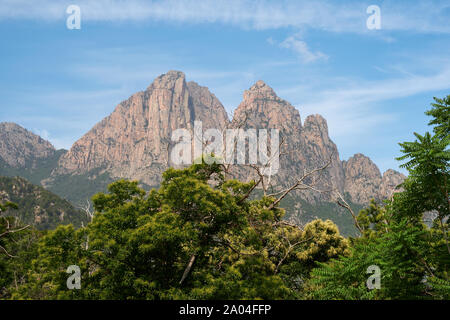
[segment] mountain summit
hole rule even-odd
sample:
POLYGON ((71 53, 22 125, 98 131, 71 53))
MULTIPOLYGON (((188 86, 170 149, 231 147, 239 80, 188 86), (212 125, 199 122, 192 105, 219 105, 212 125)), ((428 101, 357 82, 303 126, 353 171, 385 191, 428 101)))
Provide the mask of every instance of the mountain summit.
POLYGON ((161 177, 161 173, 169 167, 171 135, 174 130, 181 128, 192 129, 195 120, 203 121, 203 128, 224 128, 227 124, 228 118, 223 106, 214 95, 210 93, 208 89, 193 82, 186 83, 184 72, 170 71, 158 77, 154 81, 146 90, 135 94, 118 105, 112 114, 101 121, 72 146, 68 153, 61 158, 58 166, 53 175, 68 174, 89 175, 91 171, 106 172, 114 179, 121 178, 130 178, 139 180, 147 185, 154 186, 159 184, 161 177))
MULTIPOLYGON (((157 77, 145 91, 138 92, 119 104, 111 114, 98 123, 74 144, 69 151, 56 154, 50 143, 13 124, 0 124, 0 159, 2 172, 8 173, 11 168, 35 166, 37 159, 50 159, 42 172, 53 171, 46 176, 41 174, 38 182, 54 192, 77 204, 90 198, 94 193, 105 190, 108 183, 120 178, 138 180, 145 186, 158 186, 163 172, 171 166, 170 153, 174 145, 171 141, 172 131, 182 128, 193 131, 194 121, 202 121, 204 131, 209 128, 223 129, 231 128, 278 129, 280 133, 281 148, 280 169, 271 181, 281 188, 290 185, 305 172, 323 165, 331 158, 332 162, 316 187, 331 188, 347 195, 348 199, 354 203, 366 205, 372 197, 379 201, 391 195, 393 189, 406 177, 393 170, 389 170, 382 175, 376 165, 368 158, 361 154, 357 154, 346 161, 341 161, 337 147, 330 138, 326 121, 321 115, 308 115, 303 123, 298 109, 278 96, 272 88, 261 79, 244 92, 242 101, 236 109, 231 122, 220 100, 207 89, 194 82, 186 82, 185 73, 178 71, 170 71, 157 77)), ((331 200, 318 192, 305 192, 298 195, 303 202, 314 203, 331 200)), ((246 166, 235 170, 236 177, 242 180, 256 179, 255 173, 246 166)))
MULTIPOLYGON (((170 167, 171 133, 178 128, 193 129, 194 121, 202 121, 204 130, 210 128, 238 128, 244 123, 246 128, 255 128, 278 129, 284 142, 282 151, 285 155, 280 160, 280 170, 273 180, 281 187, 293 182, 300 173, 321 165, 331 158, 333 162, 325 174, 324 181, 343 194, 349 192, 352 201, 365 204, 369 198, 382 199, 391 183, 383 183, 383 179, 378 169, 371 161, 362 161, 358 155, 342 163, 337 147, 328 135, 327 121, 319 115, 309 115, 302 125, 299 111, 287 101, 280 98, 268 84, 260 80, 244 92, 242 101, 235 111, 231 123, 222 104, 208 89, 193 82, 186 82, 185 73, 178 71, 170 71, 165 74, 158 76, 146 90, 135 94, 118 105, 112 114, 101 121, 72 146, 69 152, 62 156, 48 183, 50 188, 60 176, 83 176, 94 182, 99 175, 107 175, 110 181, 120 178, 136 179, 149 186, 159 186, 162 172, 170 167)), ((254 175, 249 169, 241 169, 237 174, 239 179, 250 180, 254 175)), ((311 192, 304 195, 310 201, 322 196, 311 192)), ((400 181, 399 173, 389 175, 390 181, 400 181)))
POLYGON ((270 98, 279 99, 274 91, 274 90, 263 81, 259 80, 248 90, 244 93, 244 98, 246 94, 251 95, 258 95, 262 98, 270 98))
POLYGON ((14 168, 35 167, 38 160, 52 156, 56 151, 52 144, 39 136, 14 123, 2 122, 4 123, 0 123, 0 161, 14 168))

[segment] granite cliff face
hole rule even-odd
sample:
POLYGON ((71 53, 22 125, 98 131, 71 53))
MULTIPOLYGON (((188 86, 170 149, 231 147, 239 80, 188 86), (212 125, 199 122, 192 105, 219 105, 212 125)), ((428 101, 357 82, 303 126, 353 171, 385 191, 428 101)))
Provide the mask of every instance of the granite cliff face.
MULTIPOLYGON (((358 153, 347 161, 341 161, 337 147, 329 136, 327 122, 321 115, 308 115, 302 126, 300 112, 288 102, 278 97, 272 88, 260 80, 248 90, 244 92, 243 100, 235 112, 232 124, 235 127, 245 122, 247 128, 275 128, 280 130, 280 135, 284 142, 282 149, 283 156, 280 161, 280 169, 274 180, 276 185, 285 186, 294 182, 304 172, 321 166, 331 159, 331 165, 317 183, 317 189, 328 190, 333 189, 350 196, 350 200, 355 203, 366 204, 373 198, 377 201, 388 198, 397 185, 404 180, 405 176, 393 170, 389 170, 382 176, 377 166, 367 157, 358 153)), ((330 200, 331 194, 319 194, 315 192, 303 192, 302 196, 309 201, 316 199, 325 200, 330 200)), ((248 180, 255 177, 250 170, 244 174, 240 173, 240 177, 248 180)))
POLYGON ((170 140, 172 132, 179 128, 192 129, 194 120, 203 121, 203 127, 223 128, 229 122, 224 108, 217 98, 209 92, 207 88, 202 87, 195 83, 186 83, 184 74, 177 71, 170 71, 158 77, 145 91, 136 93, 127 100, 119 104, 111 115, 104 119, 73 145, 69 152, 60 159, 59 164, 53 175, 64 174, 86 174, 95 169, 99 169, 103 172, 107 172, 113 179, 120 178, 130 178, 139 180, 147 185, 156 186, 160 181, 161 173, 169 167, 170 151, 170 140))
MULTIPOLYGON (((248 90, 244 92, 243 100, 236 110, 233 119, 233 127, 245 122, 248 128, 278 129, 280 133, 280 141, 284 141, 281 147, 280 169, 273 180, 274 184, 280 186, 285 186, 295 182, 304 172, 325 164, 331 157, 332 161, 331 165, 323 177, 321 182, 318 182, 318 187, 330 188, 329 183, 335 188, 342 192, 344 186, 343 182, 344 176, 336 145, 330 140, 326 121, 319 115, 308 116, 302 126, 300 112, 288 102, 278 97, 272 89, 262 81, 259 81, 248 90)), ((309 200, 319 197, 323 199, 323 195, 312 192, 307 192, 303 195, 309 200)), ((251 171, 247 175, 252 178, 251 171)))
MULTIPOLYGON (((300 132, 301 134, 301 121, 299 112, 291 105, 286 101, 279 98, 272 89, 262 81, 258 81, 248 90, 244 92, 242 101, 235 111, 231 126, 232 128, 255 129, 278 129, 280 135, 279 139, 284 141, 280 152, 286 152, 287 147, 291 150, 299 149, 301 145, 300 132)), ((292 170, 298 169, 297 164, 295 153, 288 153, 280 159, 280 169, 275 177, 274 183, 278 185, 280 181, 286 182, 289 177, 283 169, 290 165, 292 170)), ((246 168, 239 168, 239 178, 246 180, 256 179, 257 177, 253 169, 246 168)))
POLYGON ((356 154, 348 160, 343 162, 343 166, 345 173, 345 191, 349 193, 352 200, 357 203, 368 203, 372 197, 373 198, 379 199, 379 194, 382 177, 378 167, 367 157, 362 154, 356 154))
MULTIPOLYGON (((208 89, 193 82, 186 82, 185 75, 178 71, 170 71, 158 77, 145 91, 138 92, 119 104, 111 114, 96 125, 72 146, 71 150, 61 156, 50 177, 41 177, 43 185, 55 192, 69 189, 75 179, 77 186, 85 184, 84 192, 79 191, 72 201, 76 202, 104 189, 107 184, 118 178, 136 179, 149 186, 157 186, 160 182, 162 172, 172 165, 169 155, 174 144, 171 140, 172 132, 182 127, 192 132, 195 121, 202 121, 203 129, 214 128, 221 130, 228 128, 276 129, 280 130, 280 140, 284 141, 281 149, 280 168, 277 175, 273 176, 273 184, 283 187, 291 184, 305 172, 323 165, 331 158, 331 164, 317 182, 316 187, 323 190, 337 190, 343 194, 348 194, 353 203, 366 204, 372 197, 379 201, 390 196, 393 190, 406 177, 390 169, 382 176, 377 166, 368 158, 361 154, 357 154, 346 161, 341 161, 337 147, 329 137, 327 121, 319 115, 308 115, 302 124, 299 111, 288 102, 278 97, 272 88, 262 81, 257 82, 243 94, 243 99, 230 122, 222 104, 208 89)), ((0 124, 0 159, 11 166, 22 166, 33 165, 33 159, 51 158, 55 151, 49 143, 13 124, 0 124)), ((255 173, 247 167, 239 167, 233 172, 239 179, 248 180, 255 178, 255 173)), ((314 204, 318 200, 330 200, 329 195, 312 192, 302 193, 302 198, 314 204)), ((59 193, 68 199, 74 193, 70 190, 59 193)))
POLYGON ((304 161, 307 165, 308 168, 315 168, 327 162, 331 158, 331 164, 328 170, 328 180, 331 181, 331 186, 341 192, 344 192, 344 171, 341 164, 337 147, 330 138, 328 132, 328 128, 326 120, 321 115, 311 115, 306 118, 304 125, 302 134, 303 146, 303 150, 299 150, 299 154, 302 154, 304 161))

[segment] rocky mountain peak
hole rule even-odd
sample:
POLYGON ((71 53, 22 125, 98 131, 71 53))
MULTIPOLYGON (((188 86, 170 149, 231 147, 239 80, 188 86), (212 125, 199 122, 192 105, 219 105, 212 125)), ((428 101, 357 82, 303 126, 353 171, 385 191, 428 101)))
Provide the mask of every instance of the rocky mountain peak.
POLYGON ((214 94, 211 93, 207 87, 201 86, 195 82, 191 81, 187 83, 190 99, 190 104, 192 108, 193 115, 192 116, 193 119, 202 121, 203 127, 206 128, 211 128, 224 129, 229 123, 229 119, 224 107, 214 94))
POLYGON ((39 159, 43 159, 52 156, 56 151, 52 144, 46 140, 35 134, 14 123, 2 122, 4 123, 0 123, 0 159, 8 165, 14 168, 21 168, 26 166, 33 167, 39 159))
MULTIPOLYGON (((249 90, 245 91, 243 100, 236 110, 233 119, 233 125, 236 126, 245 121, 246 127, 266 129, 278 129, 283 143, 281 151, 284 155, 280 158, 280 169, 274 180, 280 185, 292 184, 301 173, 326 163, 332 157, 332 163, 328 170, 328 181, 332 183, 334 187, 343 190, 344 182, 344 176, 336 145, 330 139, 328 135, 328 127, 324 118, 318 115, 309 116, 305 122, 305 127, 302 128, 300 112, 288 102, 278 97, 272 89, 262 81, 258 81, 249 90)), ((310 200, 316 195, 305 195, 310 200)), ((326 190, 325 180, 322 187, 326 190)))
POLYGON ((244 96, 247 95, 250 97, 253 96, 259 98, 278 98, 274 90, 263 81, 259 80, 248 90, 244 93, 244 96))
POLYGON ((343 166, 345 173, 345 192, 349 193, 353 202, 360 203, 368 203, 372 198, 378 201, 389 198, 397 188, 406 178, 406 176, 392 169, 387 170, 382 176, 379 169, 371 159, 360 153, 356 154, 347 161, 343 161, 343 166))
POLYGON ((391 197, 394 192, 399 191, 400 191, 398 187, 402 183, 403 183, 406 178, 406 176, 401 173, 391 169, 388 169, 388 170, 384 172, 380 188, 380 195, 382 199, 387 199, 391 197))
POLYGON ((184 73, 180 71, 171 70, 164 74, 158 76, 148 88, 147 90, 156 89, 172 89, 179 88, 186 85, 185 82, 185 75, 184 73))
POLYGON ((307 116, 304 123, 301 134, 302 146, 302 151, 300 152, 298 157, 302 160, 303 163, 307 164, 307 168, 313 168, 324 164, 331 158, 332 161, 328 169, 329 173, 328 180, 332 182, 333 187, 338 189, 339 191, 343 191, 344 187, 344 173, 339 156, 339 153, 337 147, 334 142, 330 139, 329 135, 327 121, 320 115, 316 114, 307 116))
POLYGON ((350 157, 348 161, 343 161, 343 165, 345 174, 345 191, 349 193, 353 202, 360 203, 368 203, 373 198, 379 201, 379 186, 380 186, 382 177, 379 168, 374 164, 370 158, 360 153, 358 153, 351 157, 350 157))
MULTIPOLYGON (((388 171, 382 179, 379 169, 370 159, 361 154, 357 154, 342 163, 336 146, 329 136, 327 122, 321 115, 309 115, 302 126, 299 111, 288 102, 278 97, 272 88, 262 81, 258 81, 244 92, 243 99, 235 111, 231 124, 223 105, 209 89, 194 82, 187 82, 184 73, 177 71, 170 71, 154 79, 153 83, 144 91, 138 92, 118 105, 113 113, 97 124, 72 146, 71 150, 60 158, 58 165, 47 182, 49 186, 54 186, 68 176, 82 175, 89 183, 104 173, 110 181, 120 178, 133 179, 150 186, 156 186, 160 183, 162 172, 172 165, 170 153, 175 143, 170 140, 174 130, 184 128, 192 131, 195 120, 203 123, 203 130, 210 128, 222 129, 227 128, 278 129, 280 141, 282 141, 279 171, 271 182, 281 187, 294 183, 302 173, 323 165, 331 158, 332 162, 317 184, 318 189, 328 190, 332 187, 343 193, 348 191, 354 203, 366 204, 371 198, 380 199, 403 178, 397 173, 388 171)), ((236 168, 236 177, 245 180, 252 179, 252 171, 244 168, 236 168)), ((322 195, 312 192, 302 195, 306 200, 324 200, 322 195)))
POLYGON ((318 114, 313 114, 315 115, 308 115, 305 120, 304 125, 305 128, 312 128, 316 127, 322 129, 320 130, 324 130, 328 131, 328 129, 327 122, 325 118, 318 114))
POLYGON ((357 153, 346 161, 344 161, 344 168, 349 175, 353 177, 357 177, 366 176, 370 178, 377 178, 381 179, 381 174, 379 169, 371 159, 363 154, 357 153))
POLYGON ((96 170, 108 173, 113 178, 128 178, 137 179, 151 186, 157 185, 161 178, 161 174, 170 164, 171 135, 174 130, 181 129, 192 129, 195 120, 202 121, 203 127, 224 128, 228 123, 228 117, 223 106, 214 95, 209 92, 208 88, 200 86, 194 82, 186 83, 185 74, 178 71, 170 71, 155 79, 145 92, 138 92, 120 104, 111 115, 104 119, 73 145, 71 149, 59 162, 58 168, 54 171, 54 175, 63 174, 87 174, 96 170))
POLYGON ((295 132, 299 133, 301 129, 301 122, 300 115, 297 109, 288 102, 278 97, 272 88, 260 80, 255 83, 250 89, 245 91, 243 96, 243 100, 235 111, 232 124, 237 125, 245 121, 247 127, 255 128, 276 129, 285 132, 295 132))

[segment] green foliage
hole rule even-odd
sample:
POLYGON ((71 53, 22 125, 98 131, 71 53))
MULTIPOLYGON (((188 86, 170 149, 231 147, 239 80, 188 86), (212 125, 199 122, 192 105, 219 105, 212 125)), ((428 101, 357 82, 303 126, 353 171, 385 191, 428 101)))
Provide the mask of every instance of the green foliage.
POLYGON ((1 204, 0 205, 0 213, 7 211, 9 209, 13 209, 17 210, 19 208, 17 204, 10 201, 6 201, 5 203, 1 204))
POLYGON ((391 219, 389 215, 389 211, 384 207, 377 203, 372 199, 368 207, 361 210, 357 216, 357 220, 359 224, 363 231, 363 236, 367 238, 375 238, 388 231, 388 226, 391 219))
POLYGON ((30 268, 30 261, 36 254, 35 245, 39 236, 39 232, 31 227, 22 225, 17 218, 13 217, 4 216, 1 214, 11 209, 18 210, 17 204, 8 201, 4 203, 0 203, 0 299, 10 297, 12 287, 16 288, 25 282, 27 270, 30 268))
POLYGON ((121 180, 109 185, 107 194, 100 193, 93 198, 95 213, 93 220, 87 227, 77 230, 69 226, 61 226, 45 235, 38 243, 38 258, 33 260, 27 277, 28 281, 14 291, 13 298, 40 299, 278 299, 295 298, 300 296, 303 284, 316 260, 325 262, 332 258, 348 254, 348 244, 331 221, 313 221, 302 230, 283 221, 284 210, 277 208, 267 209, 275 199, 266 197, 250 200, 246 196, 255 182, 245 183, 234 180, 224 180, 221 167, 217 165, 198 164, 182 170, 169 169, 164 174, 160 189, 147 192, 139 188, 137 182, 121 180), (66 288, 66 268, 70 265, 78 265, 82 271, 82 289, 71 291, 66 288))
POLYGON ((433 125, 435 126, 433 130, 438 137, 443 138, 450 136, 450 94, 448 96, 442 99, 434 97, 435 103, 430 104, 432 105, 432 109, 426 112, 425 114, 434 118, 429 122, 429 125, 433 125))
MULTIPOLYGON (((256 192, 249 196, 256 182, 245 183, 235 180, 225 180, 221 165, 197 164, 182 170, 168 169, 163 175, 161 186, 148 192, 140 188, 137 182, 120 180, 108 185, 108 193, 99 193, 93 197, 95 213, 92 222, 76 230, 71 224, 43 233, 31 228, 12 236, 0 238, 0 245, 18 257, 0 260, 0 297, 19 299, 350 299, 450 299, 449 197, 448 192, 449 177, 448 98, 438 100, 427 114, 433 116, 434 134, 416 135, 416 141, 400 143, 405 167, 410 175, 402 185, 402 190, 383 204, 372 202, 356 216, 363 234, 345 239, 331 220, 312 219, 313 215, 304 203, 299 203, 310 222, 301 228, 286 221, 284 208, 270 206, 276 200, 256 192), (79 266, 82 273, 82 289, 67 290, 67 268, 70 264, 79 266), (369 288, 367 284, 374 266, 380 269, 380 288, 369 288), (423 223, 424 213, 436 215, 436 219, 428 226, 423 223)), ((322 217, 345 220, 339 213, 325 206, 322 217)), ((8 224, 18 223, 17 219, 2 217, 0 235, 8 224)), ((294 208, 297 200, 288 196, 281 205, 294 208)), ((9 203, 0 205, 1 213, 15 205, 9 203)))
POLYGON ((14 177, 19 176, 24 178, 36 185, 40 185, 43 180, 49 178, 52 172, 57 165, 59 159, 63 155, 68 151, 62 149, 56 151, 53 155, 47 158, 34 160, 31 162, 27 161, 23 168, 14 168, 7 164, 4 160, 0 158, 0 176, 14 177))
POLYGON ((35 246, 35 250, 36 254, 33 258, 26 273, 26 281, 21 285, 11 290, 13 299, 73 299, 82 298, 89 293, 76 290, 68 290, 66 282, 69 275, 65 272, 70 265, 78 265, 83 271, 88 272, 86 257, 86 253, 83 249, 85 238, 85 229, 75 230, 72 225, 58 227, 41 238, 35 246))
MULTIPOLYGON (((327 220, 332 220, 339 228, 340 233, 345 236, 355 236, 359 234, 359 232, 355 226, 352 218, 345 209, 331 202, 318 202, 314 204, 307 201, 297 194, 290 194, 280 202, 280 207, 286 210, 286 219, 291 219, 298 220, 302 225, 316 219, 327 220)), ((352 203, 348 194, 346 194, 345 199, 356 213, 357 212, 365 207, 358 204, 352 203)))
POLYGON ((346 257, 341 257, 332 260, 328 263, 319 263, 317 267, 312 270, 310 279, 306 285, 307 289, 305 293, 306 298, 310 299, 325 300, 357 300, 374 299, 377 291, 369 290, 366 285, 366 281, 368 277, 367 268, 372 265, 376 265, 376 245, 372 243, 367 243, 359 242, 352 249, 351 255, 346 257))
POLYGON ((429 132, 422 136, 415 133, 417 141, 400 143, 403 155, 397 160, 408 160, 401 166, 409 170, 409 176, 402 185, 403 191, 398 193, 384 207, 372 202, 367 209, 361 210, 357 219, 364 232, 360 238, 352 239, 352 252, 350 256, 334 259, 328 263, 320 263, 311 273, 311 277, 307 284, 306 297, 317 299, 448 299, 450 290, 449 274, 450 256, 448 221, 450 210, 448 190, 449 174, 449 96, 444 99, 435 99, 437 103, 426 114, 434 116, 429 125, 435 125, 433 137, 429 132), (377 265, 381 271, 381 288, 369 290, 366 284, 367 276, 366 271, 370 265, 377 265), (438 213, 430 229, 423 222, 424 212, 438 213))
POLYGON ((399 211, 404 215, 419 218, 424 211, 437 210, 442 219, 450 214, 450 209, 447 184, 450 179, 450 151, 448 147, 450 140, 446 139, 440 139, 437 135, 431 136, 428 132, 424 136, 414 133, 418 140, 411 142, 406 142, 401 144, 404 155, 397 159, 402 160, 408 159, 410 160, 401 166, 407 168, 410 174, 409 178, 403 186, 405 190, 398 199, 399 205, 399 211))
MULTIPOLYGON (((7 242, 6 247, 9 252, 15 256, 13 258, 0 254, 0 299, 6 299, 11 298, 15 290, 28 283, 28 273, 32 266, 31 264, 32 260, 38 258, 37 243, 42 236, 42 232, 31 227, 16 233, 15 232, 7 242)), ((20 225, 16 225, 13 227, 18 228, 23 227, 20 225)))
POLYGON ((95 194, 99 192, 105 192, 109 184, 113 182, 113 180, 108 173, 102 172, 103 168, 91 170, 88 174, 72 175, 69 174, 52 176, 48 184, 48 190, 56 194, 62 198, 65 199, 73 204, 85 203, 86 200, 91 198, 95 194))
POLYGON ((0 177, 0 190, 7 194, 9 199, 18 205, 17 210, 7 212, 7 214, 19 218, 22 224, 31 224, 41 230, 54 228, 58 225, 71 223, 79 228, 83 222, 86 223, 87 219, 85 213, 75 208, 67 201, 60 198, 54 194, 39 186, 33 185, 23 178, 17 177, 13 178, 5 177, 0 177))
POLYGON ((430 285, 433 289, 433 298, 441 300, 449 300, 450 298, 450 280, 440 278, 435 276, 432 276, 428 278, 430 285))
POLYGON ((309 271, 314 267, 316 263, 322 263, 334 258, 341 256, 348 256, 350 253, 348 240, 340 236, 337 226, 330 220, 323 221, 321 220, 314 220, 305 226, 302 237, 308 243, 303 246, 302 250, 297 253, 297 257, 308 270, 309 271), (314 241, 307 241, 310 239, 314 241))
POLYGON ((413 142, 408 142, 400 143, 404 155, 398 158, 398 160, 409 160, 401 166, 409 170, 410 177, 404 185, 405 191, 398 199, 398 209, 404 215, 412 217, 421 217, 421 214, 426 211, 436 210, 439 215, 439 219, 442 220, 450 216, 450 203, 448 191, 448 186, 450 182, 450 136, 449 107, 450 95, 443 99, 435 99, 437 103, 432 104, 433 108, 425 114, 430 115, 434 118, 430 121, 430 125, 435 125, 434 129, 435 135, 433 136, 427 132, 424 136, 414 133, 417 139, 413 142))
POLYGON ((312 271, 310 283, 311 298, 318 299, 410 299, 421 297, 425 291, 425 285, 422 281, 425 275, 425 269, 421 262, 424 258, 424 231, 419 227, 410 226, 405 220, 397 224, 393 223, 389 227, 389 231, 375 238, 371 233, 370 238, 364 237, 355 241, 351 256, 339 258, 327 264, 322 264, 312 271), (381 290, 369 290, 366 283, 370 275, 366 270, 372 265, 380 267, 381 273, 381 290))

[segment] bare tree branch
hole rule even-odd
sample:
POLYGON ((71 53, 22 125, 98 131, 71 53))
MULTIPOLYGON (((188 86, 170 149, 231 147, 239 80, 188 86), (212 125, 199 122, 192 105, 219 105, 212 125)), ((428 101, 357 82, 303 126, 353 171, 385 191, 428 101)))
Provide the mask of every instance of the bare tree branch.
POLYGON ((289 247, 284 256, 280 260, 277 265, 274 272, 275 274, 278 272, 279 268, 284 261, 290 254, 293 249, 298 245, 305 243, 313 239, 314 237, 315 236, 311 236, 310 238, 303 240, 297 242, 293 244, 291 244, 288 238, 283 235, 283 239, 284 237, 287 241, 289 247))
MULTIPOLYGON (((18 229, 10 230, 10 226, 8 221, 7 228, 7 230, 1 234, 0 233, 0 237, 2 237, 8 234, 19 232, 26 229, 30 227, 30 225, 28 225, 24 227, 18 229)), ((6 221, 8 220, 6 219, 5 219, 6 221)))
MULTIPOLYGON (((11 226, 9 220, 5 217, 1 217, 5 222, 5 230, 4 232, 0 234, 0 238, 4 237, 10 234, 16 233, 24 230, 30 227, 30 225, 27 225, 23 227, 15 229, 11 229, 11 226)), ((16 256, 11 255, 3 246, 0 246, 0 248, 7 256, 11 258, 15 258, 16 256)))
POLYGON ((342 195, 337 191, 336 192, 336 193, 338 197, 337 201, 336 201, 338 205, 348 210, 352 216, 354 221, 355 225, 360 232, 362 235, 363 233, 363 231, 361 227, 358 222, 357 218, 353 210, 350 205, 346 202, 342 195))
POLYGON ((86 200, 86 204, 82 205, 84 204, 79 205, 78 208, 85 212, 90 221, 92 221, 94 215, 94 211, 92 210, 91 209, 91 204, 89 200, 87 198, 86 200))
POLYGON ((0 249, 2 249, 7 256, 11 258, 15 258, 18 256, 14 256, 8 253, 8 252, 4 247, 0 245, 0 249))
POLYGON ((263 178, 260 178, 249 190, 238 202, 239 203, 241 203, 247 199, 253 191, 263 180, 263 178))
POLYGON ((194 263, 196 257, 194 253, 191 257, 189 262, 187 266, 179 283, 181 286, 189 274, 191 270, 194 263))
MULTIPOLYGON (((318 172, 320 172, 324 170, 329 167, 332 161, 332 157, 330 155, 330 158, 328 162, 323 166, 315 169, 305 174, 294 184, 290 187, 280 192, 282 195, 271 204, 268 208, 270 210, 274 208, 276 206, 291 192, 296 189, 301 185, 307 186, 303 184, 303 181, 307 178, 313 175, 318 172)), ((309 185, 307 188, 311 188, 309 185)))

